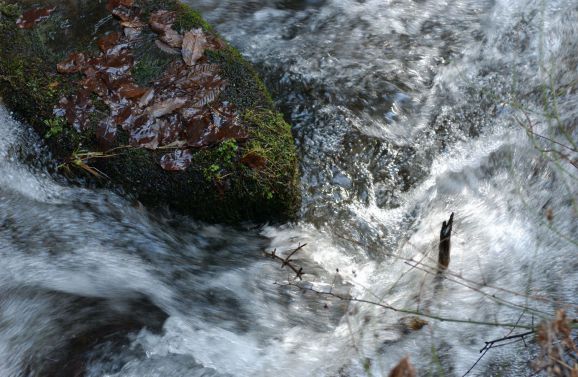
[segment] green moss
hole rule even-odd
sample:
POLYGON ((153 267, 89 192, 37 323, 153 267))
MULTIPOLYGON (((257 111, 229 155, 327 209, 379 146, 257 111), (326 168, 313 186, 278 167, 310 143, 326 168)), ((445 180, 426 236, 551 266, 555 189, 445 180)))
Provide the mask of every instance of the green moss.
POLYGON ((0 17, 4 16, 9 18, 12 19, 16 19, 20 13, 19 7, 17 5, 13 4, 8 4, 4 1, 0 1, 0 17))
POLYGON ((223 93, 221 99, 235 104, 241 113, 247 110, 257 108, 273 108, 273 102, 269 93, 261 80, 252 65, 245 60, 235 48, 228 46, 225 49, 217 51, 207 51, 206 53, 211 63, 215 63, 220 65, 224 77, 228 83, 227 87, 223 93))
POLYGON ((287 201, 292 209, 299 206, 300 198, 296 193, 298 184, 297 157, 290 126, 284 120, 280 114, 270 110, 247 110, 243 117, 245 122, 250 125, 252 137, 243 150, 245 156, 249 154, 260 156, 267 162, 263 169, 249 170, 253 178, 257 182, 269 200, 272 196, 280 196, 282 201, 287 201))
POLYGON ((62 133, 65 127, 67 126, 66 119, 62 117, 55 117, 53 118, 44 120, 44 124, 47 126, 48 130, 45 136, 46 138, 50 138, 58 135, 62 133))
POLYGON ((158 10, 163 10, 174 11, 177 15, 177 19, 173 27, 176 31, 183 32, 197 28, 201 28, 208 32, 213 30, 212 26, 205 21, 199 12, 196 11, 187 5, 175 0, 166 0, 164 1, 140 1, 137 5, 141 7, 142 17, 144 19, 148 19, 151 13, 153 13, 158 10))
POLYGON ((180 32, 184 32, 193 29, 197 28, 201 28, 207 31, 212 31, 213 29, 211 25, 207 23, 199 13, 188 6, 181 3, 177 3, 177 20, 175 24, 175 29, 180 32))

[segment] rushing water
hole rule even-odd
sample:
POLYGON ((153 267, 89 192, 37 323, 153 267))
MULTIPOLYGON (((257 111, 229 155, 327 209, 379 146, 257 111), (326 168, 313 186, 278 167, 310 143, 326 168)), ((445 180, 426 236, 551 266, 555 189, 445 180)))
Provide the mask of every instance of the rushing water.
MULTIPOLYGON (((403 356, 409 356, 421 375, 461 376, 474 364, 485 341, 509 335, 511 328, 437 320, 427 316, 491 323, 517 323, 531 326, 561 307, 576 316, 578 283, 576 177, 576 153, 525 131, 523 126, 576 150, 578 115, 578 3, 574 0, 387 0, 223 0, 190 0, 228 39, 256 64, 294 128, 302 163, 303 208, 299 223, 277 226, 236 228, 202 224, 170 213, 153 213, 111 192, 74 188, 47 173, 46 165, 30 156, 46 155, 35 137, 0 108, 0 254, 0 376, 384 376, 403 356), (423 271, 435 265, 440 224, 455 211, 452 259, 446 280, 423 271), (292 258, 306 271, 303 282, 295 281, 293 273, 262 254, 263 250, 289 251, 302 243, 308 244, 292 258), (428 325, 417 331, 407 329, 408 314, 365 303, 344 301, 312 290, 424 313, 428 325), (564 151, 564 156, 539 149, 564 151)), ((526 346, 521 342, 489 351, 470 374, 476 376, 527 376, 537 352, 529 338, 526 346)))

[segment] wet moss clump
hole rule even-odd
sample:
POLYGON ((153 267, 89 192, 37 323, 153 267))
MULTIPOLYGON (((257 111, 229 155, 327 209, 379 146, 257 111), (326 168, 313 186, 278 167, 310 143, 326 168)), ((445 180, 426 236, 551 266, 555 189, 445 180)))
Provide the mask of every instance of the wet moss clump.
MULTIPOLYGON (((284 221, 295 217, 300 203, 296 153, 290 127, 275 110, 269 94, 253 68, 235 49, 222 40, 197 12, 175 0, 160 1, 136 0, 130 9, 139 18, 115 20, 103 3, 90 1, 73 2, 43 1, 42 6, 57 6, 51 16, 28 29, 18 27, 17 22, 28 9, 26 2, 0 1, 0 92, 6 105, 43 135, 63 173, 72 179, 117 189, 151 207, 167 206, 205 221, 233 223, 244 221, 284 221), (185 111, 156 114, 164 125, 183 122, 183 130, 171 126, 173 139, 153 145, 136 138, 134 129, 120 121, 117 106, 126 100, 110 100, 114 90, 142 90, 162 87, 168 71, 182 75, 205 67, 215 71, 212 83, 220 89, 211 91, 193 109, 200 112, 193 120, 185 119, 185 111), (134 26, 139 22, 139 35, 131 45, 131 65, 122 87, 102 92, 90 81, 90 69, 64 69, 62 64, 72 57, 85 56, 87 61, 97 61, 102 39, 114 32, 124 37, 118 44, 124 43, 127 25, 134 26), (195 33, 208 41, 199 61, 183 64, 180 49, 159 42, 159 37, 145 21, 165 11, 172 12, 171 26, 180 36, 195 33), (201 117, 213 134, 205 140, 207 132, 191 131, 201 117), (113 131, 103 144, 102 127, 113 131), (70 102, 83 94, 83 101, 70 102), (207 114, 212 114, 213 121, 206 121, 207 114), (81 128, 76 122, 82 116, 81 128)), ((155 101, 149 108, 141 109, 143 101, 136 98, 133 105, 139 116, 153 119, 155 101)))

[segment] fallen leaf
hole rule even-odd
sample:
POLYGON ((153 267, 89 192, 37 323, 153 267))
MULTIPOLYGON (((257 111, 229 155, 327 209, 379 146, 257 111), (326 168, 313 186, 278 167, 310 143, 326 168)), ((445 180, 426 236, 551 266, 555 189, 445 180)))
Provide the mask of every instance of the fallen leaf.
POLYGON ((265 167, 267 163, 267 159, 264 157, 255 152, 250 152, 244 156, 241 160, 240 162, 245 165, 252 169, 257 170, 261 170, 265 167))
POLYGON ((148 106, 154 97, 155 95, 155 89, 153 88, 149 88, 146 93, 143 94, 139 101, 139 105, 140 107, 144 107, 148 106))
POLYGON ((75 95, 68 97, 64 97, 60 100, 59 104, 55 106, 53 113, 57 116, 66 117, 68 124, 72 125, 78 132, 85 131, 88 127, 90 113, 94 110, 90 97, 90 92, 82 90, 75 95))
POLYGON ((39 8, 33 9, 23 13, 17 20, 16 23, 17 27, 21 29, 31 29, 37 24, 49 18, 56 8, 54 7, 47 7, 45 8, 39 8))
POLYGON ((186 64, 190 66, 194 65, 203 55, 207 44, 207 40, 202 30, 203 29, 194 29, 184 34, 182 45, 182 49, 183 59, 186 64))
POLYGON ((130 138, 129 142, 131 146, 140 147, 153 150, 159 148, 159 124, 153 119, 148 118, 146 115, 135 121, 135 128, 131 131, 130 138))
POLYGON ((159 10, 153 13, 152 13, 149 19, 149 23, 152 30, 158 33, 163 33, 167 30, 170 29, 176 20, 177 16, 175 12, 163 10, 159 10))
POLYGON ((181 52, 173 48, 169 45, 165 43, 160 40, 156 40, 155 43, 156 46, 162 51, 168 54, 173 55, 177 55, 181 52))
POLYGON ((183 107, 187 102, 186 98, 175 97, 177 98, 172 98, 159 102, 155 103, 148 108, 147 107, 147 111, 150 116, 154 118, 159 118, 165 115, 172 113, 177 110, 183 107))
POLYGON ((167 171, 185 171, 190 165, 192 160, 193 154, 190 150, 177 150, 161 157, 160 164, 163 169, 167 171))
POLYGON ((115 9, 121 6, 123 6, 128 8, 133 6, 134 2, 134 0, 110 0, 107 2, 106 9, 110 12, 111 12, 115 9))
POLYGON ((118 32, 113 32, 97 40, 97 44, 101 51, 105 53, 112 48, 117 45, 120 40, 121 36, 118 32))
POLYGON ((140 99, 144 94, 148 92, 149 89, 140 87, 137 85, 133 83, 128 82, 124 84, 118 89, 118 94, 122 97, 132 99, 140 99))
POLYGON ((390 371, 389 377, 414 377, 416 376, 416 372, 414 368, 409 361, 409 357, 404 357, 398 364, 395 368, 390 371))
POLYGON ((181 48, 183 45, 183 37, 177 32, 171 29, 167 29, 160 37, 160 40, 165 43, 172 47, 177 48, 181 48))
POLYGON ((117 126, 110 117, 108 117, 100 122, 96 130, 96 139, 100 146, 104 150, 108 150, 112 148, 116 140, 117 134, 117 126))
POLYGON ((66 60, 62 62, 57 64, 57 70, 59 73, 68 74, 76 73, 84 69, 86 62, 86 56, 82 53, 71 53, 66 60))

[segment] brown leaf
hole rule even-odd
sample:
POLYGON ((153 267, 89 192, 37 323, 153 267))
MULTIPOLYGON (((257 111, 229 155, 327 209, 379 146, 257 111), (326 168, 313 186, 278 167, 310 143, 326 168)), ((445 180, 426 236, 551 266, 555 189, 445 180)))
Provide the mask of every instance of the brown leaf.
POLYGON ((155 103, 147 109, 147 111, 151 117, 155 118, 159 118, 165 115, 172 113, 176 110, 180 109, 186 104, 187 100, 185 98, 175 97, 177 98, 172 98, 159 102, 155 103))
POLYGON ((37 24, 49 18, 56 8, 54 7, 47 7, 45 8, 39 8, 33 9, 23 13, 17 20, 16 23, 17 27, 21 29, 31 29, 37 24))
POLYGON ((244 156, 241 160, 241 163, 247 166, 252 169, 257 170, 261 170, 265 167, 267 163, 267 159, 264 157, 255 152, 250 152, 244 156))
POLYGON ((203 55, 207 44, 207 40, 202 30, 203 29, 194 29, 184 34, 182 49, 183 59, 186 64, 190 66, 194 65, 203 55))
POLYGON ((107 2, 106 9, 110 12, 111 12, 116 8, 123 6, 128 8, 133 6, 134 2, 134 0, 110 0, 107 2))
POLYGON ((140 28, 135 28, 125 27, 124 31, 124 35, 128 38, 129 41, 133 41, 137 39, 140 35, 142 33, 142 29, 140 28))
POLYGON ((96 131, 96 138, 99 145, 103 150, 108 150, 112 148, 116 140, 117 134, 117 126, 109 116, 98 124, 96 131))
POLYGON ((135 128, 131 131, 129 143, 133 146, 140 147, 153 150, 159 148, 159 124, 153 119, 148 118, 147 116, 143 116, 135 121, 135 128))
POLYGON ((163 33, 167 30, 170 29, 176 20, 177 16, 176 12, 174 12, 163 10, 159 10, 153 13, 152 13, 149 19, 149 23, 152 30, 158 33, 163 33))
POLYGON ((114 8, 111 12, 114 16, 124 22, 130 22, 138 20, 139 15, 140 11, 138 8, 132 8, 121 6, 114 8))
POLYGON ((172 47, 177 48, 181 48, 183 44, 183 37, 177 32, 171 29, 167 29, 160 37, 160 40, 165 43, 172 47))
POLYGON ((168 54, 175 55, 180 54, 180 52, 169 45, 165 43, 160 40, 156 40, 155 43, 156 46, 162 51, 168 54))
POLYGON ((72 125, 78 132, 85 131, 88 127, 90 114, 94 109, 90 97, 90 92, 81 89, 78 94, 67 97, 63 97, 53 111, 54 115, 65 117, 67 120, 68 124, 72 125))
POLYGON ((155 95, 155 89, 153 88, 149 88, 146 93, 143 94, 139 101, 139 105, 140 107, 144 107, 148 106, 153 99, 155 95))
POLYGON ((410 363, 408 357, 404 357, 398 364, 394 369, 390 371, 389 377, 416 377, 416 372, 414 368, 410 363))
POLYGON ((86 56, 82 53, 71 53, 66 60, 62 62, 57 64, 57 72, 64 74, 69 74, 76 73, 84 69, 86 62, 86 56))
POLYGON ((160 163, 162 168, 167 171, 185 171, 190 165, 192 160, 193 154, 190 150, 177 150, 162 156, 160 163))
POLYGON ((167 119, 159 120, 160 134, 160 145, 173 145, 176 143, 182 145, 186 144, 181 137, 183 132, 182 121, 181 117, 177 114, 173 114, 167 119))
POLYGON ((134 83, 128 82, 120 86, 118 90, 119 95, 124 98, 133 99, 140 99, 144 94, 148 92, 149 89, 140 87, 134 83))
POLYGON ((105 53, 106 53, 118 44, 121 38, 121 35, 117 32, 113 32, 97 40, 97 44, 101 51, 105 53))

